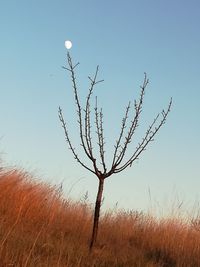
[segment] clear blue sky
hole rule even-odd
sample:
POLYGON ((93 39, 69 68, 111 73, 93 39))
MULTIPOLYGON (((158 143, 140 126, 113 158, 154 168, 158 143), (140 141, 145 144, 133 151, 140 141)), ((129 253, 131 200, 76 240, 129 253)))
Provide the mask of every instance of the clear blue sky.
MULTIPOLYGON (((111 177, 106 181, 104 207, 112 207, 118 201, 120 208, 147 209, 151 206, 148 192, 150 187, 152 204, 163 206, 175 200, 184 201, 185 206, 191 206, 200 199, 200 173, 199 169, 200 155, 200 121, 199 117, 200 111, 200 36, 199 32, 200 20, 200 4, 199 0, 183 1, 179 0, 173 1, 147 0, 111 1, 79 0, 73 1, 37 0, 33 1, 17 0, 1 0, 0 25, 1 38, 0 61, 0 151, 5 165, 17 165, 33 172, 42 179, 58 184, 63 181, 64 191, 74 198, 80 198, 88 189, 90 201, 94 201, 97 188, 97 178, 76 163, 66 145, 57 112, 59 104, 63 109, 66 119, 69 123, 69 130, 74 144, 80 152, 76 123, 75 109, 69 75, 61 66, 65 65, 67 52, 63 42, 68 39, 74 43, 70 53, 74 60, 81 63, 77 70, 77 76, 81 100, 84 101, 87 93, 88 83, 87 76, 94 73, 96 65, 100 65, 99 78, 106 80, 95 89, 104 111, 105 131, 107 142, 108 159, 112 152, 111 148, 116 139, 124 109, 128 102, 138 96, 139 88, 143 78, 143 72, 147 72, 150 82, 146 95, 142 119, 138 133, 140 137, 155 115, 167 105, 171 95, 173 99, 173 107, 166 123, 153 142, 132 167, 117 175, 111 177)), ((132 149, 138 144, 134 143, 132 149)))

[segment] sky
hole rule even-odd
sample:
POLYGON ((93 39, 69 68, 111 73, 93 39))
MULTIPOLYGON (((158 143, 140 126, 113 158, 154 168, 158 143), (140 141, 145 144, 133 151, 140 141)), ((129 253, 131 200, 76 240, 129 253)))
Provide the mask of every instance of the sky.
POLYGON ((78 0, 73 1, 61 0, 28 0, 1 0, 0 17, 1 47, 0 55, 0 152, 2 163, 6 166, 16 166, 32 173, 39 179, 58 185, 62 183, 65 196, 80 200, 88 190, 89 201, 94 202, 97 190, 98 180, 94 175, 78 165, 67 146, 58 116, 58 106, 62 107, 73 144, 83 161, 87 159, 81 151, 75 106, 69 73, 61 67, 67 64, 67 51, 64 45, 65 40, 71 40, 73 44, 70 54, 74 63, 81 62, 76 69, 77 82, 81 104, 85 103, 89 85, 88 75, 93 75, 98 64, 99 68, 99 78, 105 81, 96 86, 92 102, 97 94, 104 113, 104 124, 107 158, 108 162, 112 155, 114 143, 119 133, 121 121, 128 102, 138 98, 145 71, 150 81, 146 92, 140 125, 133 143, 130 146, 129 154, 134 150, 154 117, 167 106, 171 96, 173 100, 173 105, 167 121, 148 148, 132 166, 123 172, 110 177, 105 182, 103 207, 107 209, 114 209, 116 202, 119 208, 139 210, 159 209, 161 213, 175 206, 190 210, 200 202, 200 174, 199 170, 200 152, 200 107, 199 103, 200 95, 200 37, 199 33, 200 17, 200 2, 196 0, 185 1, 137 0, 114 1, 78 0))

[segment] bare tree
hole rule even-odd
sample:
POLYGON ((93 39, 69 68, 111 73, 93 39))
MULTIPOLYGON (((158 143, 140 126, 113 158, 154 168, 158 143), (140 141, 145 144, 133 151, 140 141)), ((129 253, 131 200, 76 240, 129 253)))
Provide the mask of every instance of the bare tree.
POLYGON ((97 80, 97 78, 99 67, 97 66, 95 74, 92 78, 89 75, 90 85, 86 99, 85 108, 82 109, 79 98, 75 74, 75 69, 80 63, 74 64, 68 51, 67 55, 68 67, 62 67, 69 71, 71 75, 74 96, 77 109, 78 122, 81 144, 84 152, 91 162, 91 166, 89 166, 83 162, 80 158, 71 142, 68 132, 67 126, 63 116, 62 110, 59 106, 59 118, 63 127, 67 143, 75 158, 83 167, 97 176, 99 182, 94 213, 93 229, 90 244, 90 249, 91 251, 97 239, 100 212, 103 190, 105 179, 112 175, 123 171, 135 161, 146 148, 149 143, 154 140, 154 137, 165 122, 170 110, 172 103, 172 98, 170 101, 166 110, 162 110, 161 114, 157 115, 149 126, 140 142, 137 146, 132 154, 125 160, 124 158, 133 136, 138 126, 139 121, 143 105, 144 93, 149 81, 145 72, 143 83, 140 87, 141 88, 139 99, 134 101, 134 115, 128 128, 127 125, 131 105, 130 101, 126 108, 124 117, 123 117, 119 136, 114 146, 114 150, 111 167, 107 169, 107 165, 105 161, 105 146, 103 122, 103 116, 102 109, 98 108, 97 96, 96 98, 96 102, 94 110, 94 122, 96 130, 98 143, 99 154, 98 158, 102 167, 100 168, 97 163, 97 157, 94 155, 93 142, 91 131, 92 126, 91 119, 91 107, 90 102, 95 86, 104 80, 97 80))

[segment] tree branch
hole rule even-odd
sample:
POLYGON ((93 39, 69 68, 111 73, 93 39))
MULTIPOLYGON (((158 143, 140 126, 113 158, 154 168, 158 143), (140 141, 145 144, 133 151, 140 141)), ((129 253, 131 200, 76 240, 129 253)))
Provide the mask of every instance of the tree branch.
POLYGON ((96 81, 98 72, 99 66, 97 66, 95 74, 93 80, 92 78, 88 76, 88 77, 91 82, 91 83, 89 91, 86 102, 86 106, 84 112, 85 110, 85 136, 86 142, 90 156, 93 158, 93 152, 91 132, 91 127, 90 112, 91 114, 90 107, 90 99, 94 89, 94 86, 98 83, 103 81, 104 80, 96 81))
POLYGON ((83 131, 82 115, 82 111, 79 99, 77 90, 76 79, 74 71, 74 69, 80 64, 78 63, 73 66, 72 60, 68 51, 67 56, 69 67, 70 68, 66 68, 71 74, 72 83, 74 91, 75 102, 77 106, 78 121, 80 133, 81 144, 87 156, 91 159, 91 156, 87 148, 83 136, 84 138, 83 131))
POLYGON ((99 113, 98 111, 97 98, 96 96, 95 114, 95 118, 96 130, 98 141, 99 151, 101 160, 101 164, 102 164, 104 169, 104 173, 106 173, 106 169, 104 157, 104 153, 105 153, 104 149, 104 145, 103 128, 103 118, 102 109, 99 113))
POLYGON ((61 122, 62 126, 64 130, 66 140, 69 146, 69 148, 72 152, 74 156, 75 159, 85 168, 91 172, 95 174, 95 172, 84 164, 79 158, 77 153, 75 152, 75 148, 73 147, 69 137, 66 125, 66 123, 63 117, 62 110, 59 106, 59 112, 58 110, 59 116, 59 118, 61 122))
POLYGON ((138 157, 146 148, 149 143, 149 142, 153 141, 153 139, 154 137, 161 127, 165 122, 170 111, 172 103, 172 99, 171 97, 167 110, 165 111, 164 109, 161 113, 163 117, 157 127, 152 128, 156 123, 158 119, 160 114, 158 114, 151 124, 146 132, 145 136, 142 141, 138 146, 136 149, 136 150, 132 156, 130 157, 128 161, 119 168, 115 168, 114 173, 117 173, 122 171, 129 166, 131 166, 134 160, 138 159, 138 157))
POLYGON ((142 109, 143 101, 146 87, 149 82, 149 81, 147 78, 147 76, 145 72, 144 75, 144 79, 143 84, 141 87, 140 85, 141 91, 138 105, 136 101, 135 101, 134 107, 135 105, 135 114, 134 118, 131 123, 131 125, 128 132, 126 137, 125 138, 124 146, 123 146, 119 155, 116 160, 115 165, 116 166, 118 166, 122 161, 126 152, 127 148, 129 144, 130 142, 131 144, 132 136, 134 135, 135 131, 138 126, 140 116, 142 109))
MULTIPOLYGON (((129 106, 127 106, 124 118, 123 117, 122 122, 120 134, 118 140, 116 142, 114 153, 112 164, 112 168, 115 168, 115 164, 117 163, 115 163, 118 151, 118 150, 120 147, 120 143, 124 133, 124 131, 126 127, 126 123, 128 118, 128 114, 130 109, 130 101, 128 105, 129 106)), ((119 158, 119 155, 118 156, 119 158)))
POLYGON ((102 110, 101 108, 100 115, 100 138, 101 142, 100 147, 100 154, 103 167, 104 171, 105 174, 107 170, 105 162, 105 154, 104 146, 105 144, 104 139, 103 120, 103 115, 102 110))

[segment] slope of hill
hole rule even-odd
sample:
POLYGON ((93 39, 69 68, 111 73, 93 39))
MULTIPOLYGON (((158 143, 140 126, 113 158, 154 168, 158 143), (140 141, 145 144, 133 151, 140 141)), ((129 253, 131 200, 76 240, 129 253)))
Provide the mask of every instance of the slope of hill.
POLYGON ((98 243, 93 252, 89 255, 88 248, 91 233, 92 211, 89 205, 83 202, 76 203, 69 199, 64 199, 59 188, 41 182, 36 180, 28 173, 14 169, 10 170, 0 169, 0 266, 26 267, 30 266, 44 267, 48 266, 57 267, 149 267, 200 267, 200 228, 176 218, 161 219, 157 220, 149 215, 131 211, 127 212, 123 211, 119 211, 114 213, 105 212, 102 216, 100 224, 98 243))

